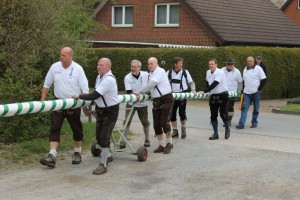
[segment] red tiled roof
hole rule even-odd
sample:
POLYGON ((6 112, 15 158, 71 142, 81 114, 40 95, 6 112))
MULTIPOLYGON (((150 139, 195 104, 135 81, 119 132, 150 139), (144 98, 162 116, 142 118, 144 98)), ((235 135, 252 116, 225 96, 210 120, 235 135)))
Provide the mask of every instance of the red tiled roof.
POLYGON ((245 1, 239 0, 183 0, 197 16, 203 22, 218 36, 222 44, 241 44, 262 45, 295 46, 300 46, 300 28, 269 0, 249 0, 245 1))

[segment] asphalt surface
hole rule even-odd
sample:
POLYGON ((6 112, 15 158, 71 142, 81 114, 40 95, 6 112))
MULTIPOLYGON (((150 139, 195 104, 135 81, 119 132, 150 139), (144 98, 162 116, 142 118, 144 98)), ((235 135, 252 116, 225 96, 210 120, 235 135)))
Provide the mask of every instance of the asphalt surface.
MULTIPOLYGON (((71 165, 71 152, 60 152, 56 169, 50 169, 37 163, 27 167, 21 166, 15 169, 0 170, 0 199, 138 199, 229 199, 300 199, 300 163, 299 116, 281 115, 265 112, 260 115, 261 121, 257 129, 250 129, 250 123, 244 130, 238 130, 233 127, 230 139, 225 141, 223 128, 220 123, 220 139, 216 141, 209 141, 208 138, 212 132, 209 122, 209 109, 204 106, 190 104, 188 108, 189 122, 186 139, 174 139, 174 150, 169 155, 152 153, 157 146, 157 142, 153 135, 153 129, 151 129, 151 146, 148 150, 148 159, 144 162, 139 162, 136 155, 132 155, 129 149, 125 152, 114 152, 114 161, 108 165, 108 173, 100 176, 93 175, 92 172, 98 165, 100 158, 92 156, 90 152, 83 152, 83 163, 79 165, 71 165)), ((142 127, 135 117, 131 129, 135 134, 129 141, 136 150, 143 143, 142 127)), ((238 121, 239 112, 237 110, 234 123, 238 121)), ((122 121, 123 111, 121 111, 118 126, 122 121)))

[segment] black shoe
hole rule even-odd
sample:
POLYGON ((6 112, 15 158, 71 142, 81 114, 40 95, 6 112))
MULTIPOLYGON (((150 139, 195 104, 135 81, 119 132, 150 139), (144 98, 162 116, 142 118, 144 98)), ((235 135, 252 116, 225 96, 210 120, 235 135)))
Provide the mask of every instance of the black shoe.
POLYGON ((236 127, 238 129, 244 129, 244 126, 243 125, 239 123, 236 127))
POLYGON ((225 139, 228 139, 230 136, 230 129, 229 127, 226 131, 225 129, 225 139))
POLYGON ((210 140, 215 140, 219 139, 219 136, 216 134, 214 134, 210 136, 209 139, 210 140))
POLYGON ((179 138, 178 129, 173 129, 172 138, 179 138))
POLYGON ((249 127, 252 128, 256 128, 257 126, 258 125, 254 123, 249 127))
POLYGON ((72 163, 73 164, 80 164, 82 162, 81 158, 81 154, 79 152, 75 152, 73 156, 72 163))
POLYGON ((43 157, 40 161, 41 164, 47 166, 51 168, 54 168, 56 163, 56 159, 52 154, 48 154, 48 156, 44 158, 43 157))
POLYGON ((125 141, 121 141, 119 145, 119 149, 123 149, 126 148, 126 145, 125 141))
POLYGON ((150 140, 145 140, 144 143, 144 147, 150 147, 150 140))
POLYGON ((181 129, 182 133, 181 134, 181 138, 184 139, 186 138, 186 127, 182 127, 181 129))

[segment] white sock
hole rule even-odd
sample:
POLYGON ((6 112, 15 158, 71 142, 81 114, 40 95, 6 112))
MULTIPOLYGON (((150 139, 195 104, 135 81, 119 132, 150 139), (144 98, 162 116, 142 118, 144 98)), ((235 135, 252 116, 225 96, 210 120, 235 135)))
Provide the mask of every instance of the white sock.
POLYGON ((172 143, 172 137, 168 138, 166 138, 167 143, 173 144, 172 143))
POLYGON ((160 146, 161 145, 163 147, 165 147, 165 144, 163 140, 158 140, 160 146))
POLYGON ((57 150, 55 149, 51 149, 49 153, 50 154, 54 156, 55 158, 57 155, 57 150))
POLYGON ((78 152, 81 153, 81 147, 75 147, 74 150, 74 152, 78 152))
POLYGON ((102 165, 103 163, 106 168, 107 158, 111 156, 111 152, 110 154, 109 149, 107 146, 106 148, 102 148, 101 157, 102 155, 101 161, 102 165))

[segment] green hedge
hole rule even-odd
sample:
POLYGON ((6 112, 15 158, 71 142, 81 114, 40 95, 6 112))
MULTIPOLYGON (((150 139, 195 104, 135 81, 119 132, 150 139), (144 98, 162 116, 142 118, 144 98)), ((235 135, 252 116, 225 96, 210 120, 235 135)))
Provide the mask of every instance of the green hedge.
POLYGON ((225 61, 230 57, 235 61, 235 66, 242 71, 246 65, 246 58, 249 56, 263 55, 263 61, 267 67, 267 84, 264 90, 263 98, 266 99, 299 97, 300 91, 300 48, 259 47, 218 47, 220 48, 202 49, 178 49, 156 48, 112 48, 90 49, 86 51, 86 56, 89 60, 84 67, 89 80, 90 86, 94 87, 97 71, 96 67, 98 59, 102 57, 109 57, 112 61, 112 70, 117 79, 119 90, 124 90, 123 78, 130 70, 130 61, 133 59, 139 59, 142 63, 142 70, 147 70, 147 61, 149 57, 154 56, 159 60, 159 64, 162 60, 166 63, 164 67, 166 70, 172 68, 172 59, 176 56, 184 57, 184 67, 189 70, 196 84, 197 91, 205 89, 205 74, 208 67, 208 60, 211 58, 217 58, 219 69, 225 65, 225 61))

